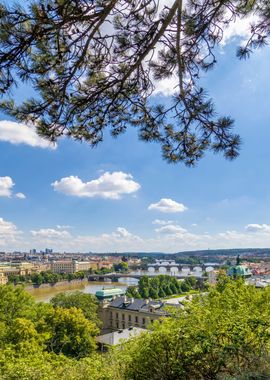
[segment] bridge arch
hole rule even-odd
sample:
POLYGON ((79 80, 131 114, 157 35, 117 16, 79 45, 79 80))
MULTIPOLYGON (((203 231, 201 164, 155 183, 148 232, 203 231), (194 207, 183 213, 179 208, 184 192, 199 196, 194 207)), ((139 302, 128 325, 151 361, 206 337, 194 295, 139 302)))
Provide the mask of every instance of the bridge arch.
POLYGON ((154 273, 155 272, 155 268, 150 266, 149 268, 148 266, 148 272, 150 273, 154 273))
POLYGON ((205 271, 208 273, 213 271, 214 269, 214 267, 213 266, 210 266, 206 267, 205 271))
POLYGON ((171 267, 170 268, 170 273, 174 274, 178 274, 179 272, 179 271, 178 267, 174 266, 173 266, 171 267))
POLYGON ((158 273, 166 273, 167 271, 166 267, 162 266, 160 266, 158 271, 160 272, 158 273))
POLYGON ((190 269, 189 267, 182 267, 182 271, 183 275, 185 275, 189 274, 191 270, 190 269))

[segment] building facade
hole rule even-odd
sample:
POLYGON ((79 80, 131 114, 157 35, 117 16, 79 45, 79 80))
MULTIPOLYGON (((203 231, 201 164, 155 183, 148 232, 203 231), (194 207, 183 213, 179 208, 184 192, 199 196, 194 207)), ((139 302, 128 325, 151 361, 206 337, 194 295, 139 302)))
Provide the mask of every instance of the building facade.
POLYGON ((114 301, 102 303, 99 309, 99 315, 103 325, 103 332, 115 331, 120 329, 124 329, 132 327, 146 328, 149 323, 152 323, 156 320, 167 316, 168 314, 164 308, 165 304, 160 301, 145 300, 141 299, 128 298, 125 296, 115 297, 114 301))
POLYGON ((51 271, 54 273, 59 273, 57 274, 66 273, 73 273, 81 271, 87 271, 91 269, 96 269, 97 267, 97 263, 88 261, 83 262, 72 260, 60 260, 56 261, 51 262, 51 271))

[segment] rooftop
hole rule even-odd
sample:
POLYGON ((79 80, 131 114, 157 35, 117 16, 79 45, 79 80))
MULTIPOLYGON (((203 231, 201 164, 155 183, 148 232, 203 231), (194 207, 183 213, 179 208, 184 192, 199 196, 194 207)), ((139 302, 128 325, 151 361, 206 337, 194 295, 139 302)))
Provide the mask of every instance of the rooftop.
POLYGON ((111 302, 110 302, 109 306, 112 307, 120 309, 124 309, 136 311, 149 312, 163 314, 167 314, 167 312, 163 309, 164 303, 160 301, 147 300, 141 299, 132 298, 128 298, 125 296, 121 297, 118 297, 111 302))
POLYGON ((116 331, 102 335, 101 335, 96 338, 99 343, 110 345, 115 345, 119 344, 123 340, 127 340, 133 337, 137 336, 143 332, 145 332, 145 329, 132 327, 130 328, 117 331, 116 331))
POLYGON ((101 299, 108 298, 125 294, 125 291, 123 289, 119 288, 106 288, 108 289, 97 290, 95 294, 97 298, 101 299))

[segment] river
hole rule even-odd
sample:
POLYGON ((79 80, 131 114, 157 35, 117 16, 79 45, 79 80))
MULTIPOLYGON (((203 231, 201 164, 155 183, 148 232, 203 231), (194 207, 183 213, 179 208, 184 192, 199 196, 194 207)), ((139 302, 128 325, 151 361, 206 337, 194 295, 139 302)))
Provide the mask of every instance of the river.
MULTIPOLYGON (((118 282, 108 282, 110 281, 102 282, 89 282, 86 280, 80 283, 70 284, 69 283, 59 286, 44 288, 37 288, 26 290, 33 295, 38 302, 49 302, 52 297, 59 293, 63 292, 67 293, 71 293, 78 290, 86 293, 95 294, 97 290, 100 290, 104 288, 110 288, 114 287, 124 289, 131 285, 137 285, 139 280, 132 278, 120 278, 118 282)), ((146 275, 150 273, 153 275, 168 274, 173 275, 173 273, 163 272, 154 272, 141 270, 130 272, 130 275, 135 274, 146 275)), ((180 273, 185 276, 189 273, 184 271, 180 273)))
POLYGON ((60 286, 51 287, 45 288, 40 288, 26 289, 38 302, 49 302, 51 298, 61 292, 70 293, 77 291, 81 291, 84 293, 95 294, 97 290, 100 290, 104 288, 112 288, 112 287, 124 289, 131 285, 138 285, 138 280, 130 278, 120 278, 118 282, 89 282, 86 280, 80 283, 70 284, 64 284, 60 286))

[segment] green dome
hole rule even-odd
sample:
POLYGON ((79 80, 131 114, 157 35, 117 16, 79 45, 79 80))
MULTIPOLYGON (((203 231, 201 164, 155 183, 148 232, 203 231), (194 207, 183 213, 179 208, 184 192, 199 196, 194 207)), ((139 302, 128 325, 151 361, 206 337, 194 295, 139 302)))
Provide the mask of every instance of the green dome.
POLYGON ((238 276, 240 277, 244 277, 251 276, 252 273, 251 272, 247 267, 241 265, 238 265, 230 267, 227 273, 229 277, 230 276, 236 277, 238 276))

